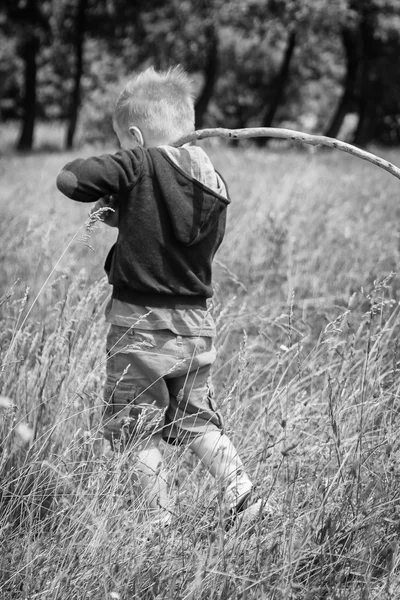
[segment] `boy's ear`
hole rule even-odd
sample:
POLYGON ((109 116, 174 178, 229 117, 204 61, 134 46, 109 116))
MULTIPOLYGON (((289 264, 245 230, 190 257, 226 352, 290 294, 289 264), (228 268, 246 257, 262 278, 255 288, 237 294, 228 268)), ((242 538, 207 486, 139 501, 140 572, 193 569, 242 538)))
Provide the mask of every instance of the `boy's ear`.
POLYGON ((144 140, 143 135, 141 131, 138 127, 134 126, 130 126, 129 129, 130 134, 135 138, 139 145, 144 146, 144 140))

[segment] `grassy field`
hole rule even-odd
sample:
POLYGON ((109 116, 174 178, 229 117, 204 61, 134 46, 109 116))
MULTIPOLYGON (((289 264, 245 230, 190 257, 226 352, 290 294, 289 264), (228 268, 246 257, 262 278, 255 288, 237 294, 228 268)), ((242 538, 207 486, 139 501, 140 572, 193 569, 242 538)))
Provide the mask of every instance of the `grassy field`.
MULTIPOLYGON (((0 599, 52 600, 103 599, 266 599, 397 599, 400 594, 398 539, 400 530, 399 334, 400 182, 378 168, 338 152, 312 152, 278 147, 263 151, 210 144, 208 152, 229 183, 232 199, 225 242, 216 257, 214 313, 218 326, 218 357, 214 372, 218 403, 225 418, 227 432, 232 436, 256 484, 256 495, 275 508, 269 517, 227 536, 220 524, 220 493, 187 450, 165 448, 172 493, 175 499, 172 527, 161 533, 152 530, 131 475, 135 470, 135 456, 111 457, 104 453, 99 427, 104 366, 105 323, 102 314, 109 291, 101 267, 116 232, 101 225, 89 232, 83 227, 89 207, 65 199, 55 189, 55 176, 73 155, 43 150, 21 157, 6 151, 12 137, 8 129, 2 137, 0 251, 1 374, 0 382, 0 599)), ((385 156, 400 165, 400 153, 392 152, 385 156)))

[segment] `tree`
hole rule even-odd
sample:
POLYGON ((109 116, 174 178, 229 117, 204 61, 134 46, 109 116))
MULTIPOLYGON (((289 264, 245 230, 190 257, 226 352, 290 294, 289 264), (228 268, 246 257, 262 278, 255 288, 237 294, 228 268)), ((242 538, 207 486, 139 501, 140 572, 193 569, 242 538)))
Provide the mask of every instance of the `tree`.
MULTIPOLYGON (((284 99, 284 92, 289 75, 290 65, 294 52, 296 44, 296 31, 292 29, 289 33, 286 47, 280 68, 273 80, 271 86, 273 90, 269 102, 266 106, 265 112, 262 116, 260 126, 265 127, 271 127, 277 112, 284 99)), ((268 142, 268 138, 258 138, 256 143, 260 146, 265 146, 268 142)))
POLYGON ((398 82, 400 74, 398 59, 400 48, 399 30, 400 20, 400 0, 350 0, 348 8, 348 17, 346 23, 342 25, 342 39, 346 60, 346 66, 341 97, 325 134, 336 138, 346 115, 350 112, 355 112, 358 118, 358 122, 352 142, 363 147, 374 139, 397 139, 397 134, 386 136, 388 115, 393 126, 400 128, 396 115, 400 115, 399 88, 398 82))
POLYGON ((359 65, 359 87, 357 109, 359 119, 353 142, 358 145, 365 146, 374 136, 374 129, 376 121, 376 116, 377 106, 379 99, 379 78, 377 70, 377 59, 382 49, 382 46, 376 34, 376 7, 373 2, 358 5, 359 19, 358 26, 361 50, 361 59, 359 65))
POLYGON ((192 75, 196 89, 196 127, 224 125, 230 127, 285 125, 327 134, 336 138, 347 112, 355 112, 359 118, 354 140, 364 146, 373 138, 393 143, 400 139, 400 0, 249 0, 134 0, 2 0, 0 9, 0 67, 0 92, 7 95, 0 104, 4 117, 21 118, 21 128, 18 145, 21 150, 32 149, 36 117, 66 119, 65 144, 70 149, 76 139, 77 123, 89 123, 92 133, 110 136, 110 116, 115 99, 126 78, 136 71, 150 65, 163 69, 179 63, 192 75))
POLYGON ((218 74, 219 60, 218 54, 219 50, 219 40, 217 28, 213 22, 208 27, 205 35, 208 40, 207 47, 207 54, 204 69, 204 81, 203 86, 196 100, 195 107, 195 125, 196 129, 201 129, 203 125, 205 115, 210 101, 213 95, 218 74))
MULTIPOLYGON (((334 41, 347 10, 347 0, 296 0, 233 0, 230 4, 230 12, 226 9, 226 29, 230 28, 231 46, 229 52, 235 52, 235 58, 228 61, 235 67, 236 98, 232 97, 232 103, 243 103, 242 108, 233 105, 230 114, 240 115, 245 125, 271 126, 285 121, 294 122, 300 126, 303 113, 315 112, 318 121, 326 118, 323 113, 330 102, 330 96, 324 96, 321 92, 329 81, 328 90, 337 85, 331 64, 337 62, 338 44, 334 41), (251 45, 248 54, 243 50, 251 45)), ((259 139, 259 146, 268 143, 268 139, 259 139)), ((225 87, 223 98, 231 99, 225 87)), ((231 126, 238 127, 239 123, 231 122, 231 126)), ((222 50, 227 54, 226 45, 222 50)), ((225 68, 228 60, 224 60, 225 68)))
POLYGON ((350 110, 353 102, 356 82, 357 72, 360 59, 358 45, 354 31, 347 26, 343 26, 341 32, 341 36, 345 53, 346 67, 342 93, 338 105, 324 134, 329 137, 337 137, 342 126, 344 119, 350 110))
POLYGON ((17 145, 17 150, 22 151, 31 150, 33 145, 35 121, 36 117, 36 104, 37 92, 36 88, 37 80, 37 56, 40 46, 40 34, 37 27, 38 17, 38 9, 37 0, 27 0, 25 12, 21 12, 22 20, 27 24, 27 33, 24 39, 20 40, 20 53, 24 66, 24 86, 22 102, 22 127, 19 139, 17 145))
POLYGON ((20 105, 21 113, 21 128, 16 148, 20 151, 28 151, 32 149, 34 140, 34 132, 37 113, 37 88, 38 54, 43 42, 50 33, 48 14, 50 5, 48 1, 27 0, 23 3, 3 0, 2 7, 2 13, 6 18, 7 27, 5 28, 8 37, 15 40, 15 45, 23 65, 21 97, 20 105))
POLYGON ((86 27, 86 16, 88 4, 88 0, 78 0, 76 9, 75 28, 74 50, 75 52, 73 86, 71 96, 67 130, 65 147, 70 150, 73 146, 73 143, 81 101, 81 81, 83 73, 83 50, 86 27))

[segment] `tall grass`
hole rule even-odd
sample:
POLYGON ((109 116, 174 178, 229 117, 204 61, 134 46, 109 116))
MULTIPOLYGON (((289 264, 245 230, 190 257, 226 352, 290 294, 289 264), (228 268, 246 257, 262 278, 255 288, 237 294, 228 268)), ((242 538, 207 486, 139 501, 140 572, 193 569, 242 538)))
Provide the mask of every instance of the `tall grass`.
POLYGON ((121 598, 237 599, 397 598, 400 591, 398 545, 399 525, 399 423, 398 276, 397 182, 384 172, 337 154, 241 150, 215 147, 209 151, 230 184, 233 198, 226 239, 216 258, 214 311, 218 327, 218 356, 213 375, 226 425, 255 483, 256 493, 269 508, 268 516, 227 534, 222 527, 220 492, 186 448, 164 448, 173 503, 171 528, 155 530, 135 483, 136 462, 133 450, 115 458, 105 450, 99 429, 104 368, 105 326, 102 315, 109 290, 101 272, 103 256, 115 233, 103 229, 91 232, 91 251, 78 233, 88 209, 62 199, 54 188, 54 178, 69 156, 44 154, 22 158, 3 158, 4 182, 1 258, 0 501, 0 587, 2 598, 52 599, 121 598))

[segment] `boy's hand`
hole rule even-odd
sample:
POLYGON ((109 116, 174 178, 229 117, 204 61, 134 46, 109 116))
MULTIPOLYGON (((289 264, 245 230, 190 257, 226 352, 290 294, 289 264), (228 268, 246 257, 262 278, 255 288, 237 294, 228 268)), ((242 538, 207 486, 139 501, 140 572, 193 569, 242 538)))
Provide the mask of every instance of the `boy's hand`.
POLYGON ((115 199, 111 196, 104 196, 97 201, 89 213, 92 214, 101 209, 108 208, 111 210, 104 210, 100 216, 100 220, 110 227, 118 227, 118 205, 115 199))

